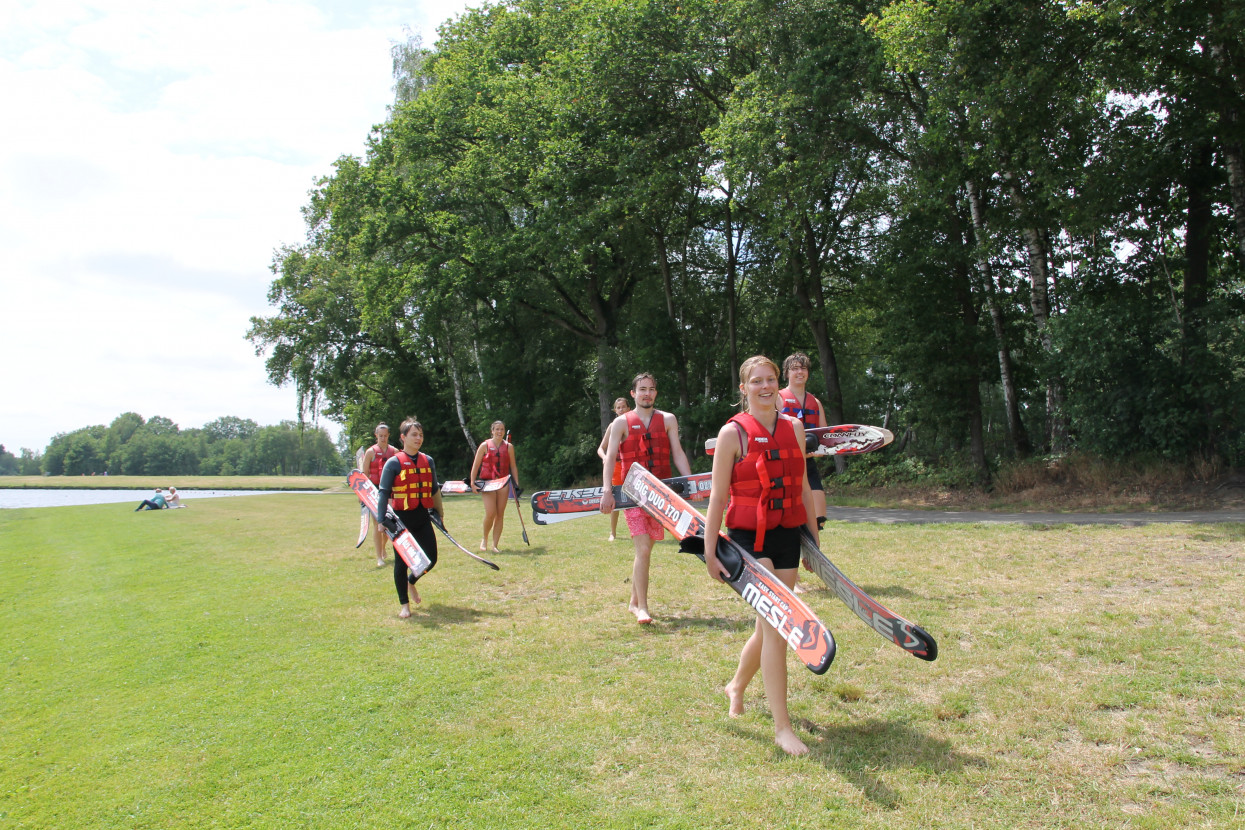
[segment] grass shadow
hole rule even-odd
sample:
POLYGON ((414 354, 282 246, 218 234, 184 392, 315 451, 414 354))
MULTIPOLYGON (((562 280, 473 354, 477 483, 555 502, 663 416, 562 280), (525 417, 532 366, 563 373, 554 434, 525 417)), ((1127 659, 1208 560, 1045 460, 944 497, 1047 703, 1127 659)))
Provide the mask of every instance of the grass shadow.
POLYGON ((422 628, 432 630, 450 626, 473 624, 485 618, 509 616, 503 613, 481 610, 477 608, 437 604, 423 606, 424 613, 417 612, 405 621, 410 624, 422 628))
POLYGON ((664 634, 671 634, 689 631, 732 631, 743 633, 751 630, 754 625, 754 618, 742 618, 718 616, 705 617, 687 616, 664 616, 656 619, 654 625, 649 626, 655 633, 664 634))
POLYGON ((527 546, 521 543, 518 545, 512 545, 502 549, 498 553, 488 552, 481 552, 479 555, 492 560, 496 562, 499 558, 514 558, 534 556, 545 556, 551 553, 544 545, 527 546))
MULTIPOLYGON (((955 751, 950 742, 934 738, 904 723, 872 719, 826 726, 804 718, 797 718, 794 726, 810 735, 804 740, 811 750, 808 758, 851 783, 872 803, 889 810, 900 809, 903 798, 881 779, 880 773, 897 769, 921 769, 936 775, 959 770, 967 766, 980 767, 987 763, 983 758, 955 751)), ((725 728, 733 734, 758 741, 772 747, 776 760, 787 757, 773 744, 772 720, 767 712, 762 730, 750 729, 746 721, 732 720, 725 728)))
MULTIPOLYGON (((907 588, 896 585, 882 587, 856 583, 865 594, 875 598, 882 597, 929 601, 929 596, 916 593, 907 588)), ((824 594, 834 596, 834 591, 817 581, 815 577, 811 580, 802 578, 801 582, 807 592, 817 595, 824 594)))

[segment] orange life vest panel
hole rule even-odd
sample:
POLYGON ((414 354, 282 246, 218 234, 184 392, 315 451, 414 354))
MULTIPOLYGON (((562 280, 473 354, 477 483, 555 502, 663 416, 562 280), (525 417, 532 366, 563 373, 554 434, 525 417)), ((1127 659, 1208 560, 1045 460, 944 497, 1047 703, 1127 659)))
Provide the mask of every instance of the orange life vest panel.
POLYGON ((638 462, 659 478, 667 478, 672 475, 670 442, 664 423, 664 417, 660 411, 655 410, 646 429, 636 410, 626 413, 627 436, 619 443, 619 459, 626 475, 633 463, 638 462))
POLYGON ((806 429, 818 427, 820 423, 821 406, 817 398, 806 392, 803 401, 800 401, 790 387, 780 390, 779 394, 783 402, 782 413, 796 418, 802 421, 806 429))
POLYGON ((382 469, 385 462, 390 458, 397 454, 398 450, 392 445, 386 445, 385 451, 381 451, 378 444, 374 444, 370 449, 373 453, 373 458, 369 467, 368 476, 374 485, 379 486, 382 469))
POLYGON ((395 454, 401 465, 401 470, 394 480, 391 503, 395 510, 412 510, 419 506, 430 509, 434 507, 433 497, 435 484, 431 462, 424 453, 418 453, 414 459, 403 450, 395 454))
POLYGON ((727 527, 756 531, 754 553, 763 550, 765 530, 777 527, 797 527, 807 522, 802 496, 805 465, 803 448, 798 444, 793 423, 779 416, 773 435, 750 414, 742 413, 729 419, 746 433, 746 455, 732 467, 730 498, 725 517, 727 527))
POLYGON ((488 480, 503 478, 509 474, 509 451, 510 443, 503 440, 500 446, 494 448, 486 442, 486 451, 481 463, 480 474, 483 479, 488 480))

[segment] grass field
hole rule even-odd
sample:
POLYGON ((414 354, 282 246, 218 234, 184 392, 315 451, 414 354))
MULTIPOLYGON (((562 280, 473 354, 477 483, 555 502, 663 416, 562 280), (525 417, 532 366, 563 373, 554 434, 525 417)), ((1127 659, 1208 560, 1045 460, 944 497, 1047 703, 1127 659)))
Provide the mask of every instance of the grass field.
MULTIPOLYGON (((831 524, 825 537, 831 558, 865 589, 939 638, 941 654, 932 665, 909 657, 868 629, 824 588, 805 595, 839 639, 836 663, 820 678, 789 660, 792 716, 812 755, 790 760, 775 750, 759 677, 748 692, 748 714, 730 720, 721 693, 752 622, 748 610, 728 588, 710 583, 700 563, 664 542, 654 551, 652 627, 637 627, 627 609, 630 543, 607 543, 604 516, 538 528, 526 517, 532 547, 523 546, 512 507, 498 573, 441 544, 441 563, 420 585, 426 600, 411 620, 399 620, 390 570, 377 570, 369 545, 354 550, 358 511, 352 495, 205 499, 190 510, 137 513, 116 505, 0 511, 0 827, 9 828, 915 828, 1245 828, 1245 525, 1110 527, 831 524)), ((447 523, 464 544, 478 543, 479 501, 447 498, 447 523)))

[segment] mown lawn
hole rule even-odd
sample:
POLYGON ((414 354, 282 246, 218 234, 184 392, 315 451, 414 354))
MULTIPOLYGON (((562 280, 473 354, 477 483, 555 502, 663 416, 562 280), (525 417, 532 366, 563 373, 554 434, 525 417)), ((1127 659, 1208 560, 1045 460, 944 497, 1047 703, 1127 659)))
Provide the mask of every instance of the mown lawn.
MULTIPOLYGON (((813 754, 793 760, 776 752, 759 678, 749 690, 749 714, 730 720, 721 693, 752 620, 730 589, 710 583, 699 562, 662 543, 654 553, 652 627, 641 628, 627 612, 630 543, 607 543, 603 516, 539 528, 525 515, 532 547, 523 546, 512 507, 498 573, 441 544, 441 565, 420 584, 426 601, 411 620, 399 620, 390 571, 376 569, 369 543, 355 551, 358 511, 352 495, 260 496, 197 501, 187 510, 138 513, 119 505, 0 511, 0 826, 7 828, 465 827, 482 828, 926 828, 1245 827, 1245 526, 1044 527, 832 524, 826 537, 829 554, 862 587, 939 638, 940 658, 925 664, 881 640, 824 588, 805 595, 839 639, 836 663, 820 678, 790 661, 792 714, 813 754)), ((447 498, 449 530, 468 546, 478 544, 479 501, 447 498)))

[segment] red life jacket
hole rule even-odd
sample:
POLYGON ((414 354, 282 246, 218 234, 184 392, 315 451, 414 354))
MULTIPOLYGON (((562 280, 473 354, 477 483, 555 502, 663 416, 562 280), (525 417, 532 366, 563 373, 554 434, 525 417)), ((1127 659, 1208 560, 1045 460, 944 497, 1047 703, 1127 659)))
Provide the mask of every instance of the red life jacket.
POLYGON ((619 459, 623 466, 625 476, 633 463, 638 462, 659 478, 667 478, 671 476, 671 447, 664 423, 664 417, 660 411, 655 410, 646 429, 637 412, 633 410, 626 413, 627 435, 619 444, 619 459))
POLYGON ((801 403, 789 386, 781 390, 779 394, 783 402, 782 413, 796 418, 802 421, 806 429, 818 427, 820 423, 820 414, 821 410, 820 403, 816 397, 806 393, 801 403))
POLYGON ((430 509, 434 507, 433 496, 435 483, 431 464, 427 456, 420 451, 413 460, 404 450, 395 454, 401 465, 401 471, 394 479, 391 502, 395 510, 412 510, 419 506, 430 509))
POLYGON ((374 444, 370 449, 374 454, 368 472, 368 476, 374 485, 379 486, 381 473, 385 461, 397 454, 398 450, 392 445, 387 444, 385 450, 381 451, 378 444, 374 444))
POLYGON ((780 416, 773 435, 750 414, 742 413, 729 419, 746 432, 746 455, 732 467, 730 498, 725 519, 727 527, 756 531, 754 552, 763 551, 765 530, 777 527, 798 527, 806 522, 806 513, 802 498, 805 465, 803 448, 798 444, 793 424, 780 416))
POLYGON ((495 448, 486 443, 486 451, 481 463, 480 475, 484 480, 500 479, 509 474, 509 443, 503 440, 500 446, 495 448))

